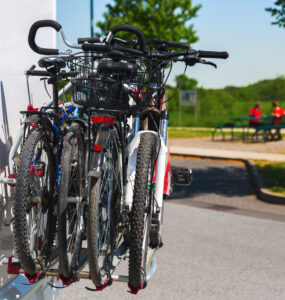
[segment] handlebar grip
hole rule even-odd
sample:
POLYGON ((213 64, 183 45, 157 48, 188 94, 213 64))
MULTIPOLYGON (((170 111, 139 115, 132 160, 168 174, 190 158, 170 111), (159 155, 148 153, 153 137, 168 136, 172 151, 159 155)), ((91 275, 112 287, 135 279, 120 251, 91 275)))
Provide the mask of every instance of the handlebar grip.
POLYGON ((65 78, 71 77, 75 77, 80 73, 77 71, 72 71, 68 72, 62 71, 58 74, 60 76, 58 77, 65 78))
POLYGON ((206 51, 198 50, 200 51, 196 51, 198 52, 198 56, 202 58, 212 58, 223 59, 227 59, 229 56, 228 52, 223 51, 225 52, 210 51, 206 51))
POLYGON ((110 52, 110 47, 109 45, 105 45, 101 44, 103 45, 89 44, 83 44, 82 47, 83 51, 90 51, 99 52, 103 53, 110 52))
POLYGON ((53 20, 41 20, 36 22, 31 26, 28 37, 28 41, 29 45, 33 51, 39 54, 44 55, 57 55, 59 54, 59 49, 42 48, 37 45, 35 41, 36 34, 39 28, 48 27, 50 27, 54 29, 58 32, 62 27, 59 23, 53 20))
POLYGON ((50 73, 46 71, 34 70, 27 70, 26 72, 25 70, 25 75, 38 76, 49 76, 50 78, 51 74, 50 73))
POLYGON ((100 43, 101 41, 99 37, 90 37, 88 38, 78 38, 78 44, 84 44, 85 42, 92 43, 100 43))
POLYGON ((145 50, 146 41, 143 33, 140 29, 134 26, 126 24, 120 24, 113 26, 110 31, 111 31, 114 36, 116 33, 121 31, 126 32, 134 33, 137 36, 140 47, 140 50, 143 51, 145 50))

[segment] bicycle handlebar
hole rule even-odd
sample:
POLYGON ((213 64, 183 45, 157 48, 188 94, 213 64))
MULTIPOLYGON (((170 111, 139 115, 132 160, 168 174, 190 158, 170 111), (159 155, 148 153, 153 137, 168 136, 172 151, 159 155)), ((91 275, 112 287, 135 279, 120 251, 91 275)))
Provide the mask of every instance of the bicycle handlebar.
POLYGON ((109 45, 103 44, 83 44, 82 47, 83 51, 93 51, 103 53, 110 52, 111 50, 109 45))
POLYGON ((90 37, 88 38, 78 38, 77 40, 78 44, 84 44, 85 42, 90 43, 99 43, 101 42, 101 38, 97 37, 90 37))
POLYGON ((147 45, 162 46, 167 46, 177 48, 188 49, 190 48, 190 44, 188 43, 178 42, 172 41, 160 40, 155 39, 151 40, 147 40, 146 43, 147 45))
POLYGON ((39 54, 46 55, 56 55, 60 54, 58 49, 44 48, 40 47, 36 44, 35 39, 38 29, 46 27, 50 27, 54 29, 58 32, 62 27, 59 23, 53 20, 41 20, 36 22, 31 26, 28 37, 28 41, 29 45, 33 51, 39 54))
POLYGON ((46 71, 36 70, 26 70, 25 73, 25 75, 36 76, 49 76, 50 78, 51 74, 50 73, 46 71))
POLYGON ((146 41, 143 33, 140 29, 134 26, 126 24, 119 24, 112 27, 109 34, 108 35, 106 40, 108 44, 109 43, 110 43, 114 35, 119 32, 128 32, 133 33, 137 36, 139 45, 140 46, 140 50, 143 51, 145 50, 146 41))
POLYGON ((227 59, 229 56, 228 52, 222 51, 224 52, 212 51, 206 51, 198 50, 200 51, 196 51, 198 52, 198 56, 202 58, 212 58, 223 59, 227 59))
MULTIPOLYGON (((25 71, 25 75, 35 76, 50 77, 53 75, 50 72, 38 70, 32 70, 30 69, 25 71)), ((58 75, 63 78, 70 77, 76 77, 78 74, 78 72, 62 72, 58 73, 58 75)))

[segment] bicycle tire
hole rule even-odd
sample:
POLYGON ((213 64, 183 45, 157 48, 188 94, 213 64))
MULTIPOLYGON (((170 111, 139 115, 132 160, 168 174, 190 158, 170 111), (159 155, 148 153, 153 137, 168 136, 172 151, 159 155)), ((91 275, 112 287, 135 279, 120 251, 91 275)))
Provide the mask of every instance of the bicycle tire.
POLYGON ((61 276, 65 279, 69 279, 73 274, 78 265, 78 261, 80 256, 80 252, 82 243, 82 233, 80 225, 80 221, 82 205, 85 205, 82 203, 84 188, 84 168, 85 164, 84 153, 85 149, 83 131, 82 127, 77 123, 73 123, 66 134, 64 140, 61 163, 61 175, 59 188, 57 212, 58 212, 58 242, 59 264, 61 276), (67 203, 67 197, 72 197, 80 202, 72 203, 67 203))
MULTIPOLYGON (((100 288, 105 287, 111 278, 112 264, 113 259, 117 220, 116 209, 120 196, 116 185, 118 184, 117 172, 118 164, 118 155, 117 151, 119 146, 118 139, 117 140, 118 135, 115 129, 110 129, 110 133, 106 148, 104 148, 104 162, 100 169, 101 175, 97 178, 92 178, 90 184, 90 188, 88 214, 87 231, 88 255, 89 267, 91 280, 95 284, 96 288, 100 288), (107 241, 104 243, 103 237, 107 241), (107 186, 109 181, 110 187, 107 186), (108 209, 110 213, 108 217, 108 209), (110 201, 105 202, 110 198, 110 201), (107 217, 104 218, 105 213, 107 217)), ((96 135, 100 136, 100 128, 96 135)))
POLYGON ((130 253, 129 262, 129 285, 132 290, 140 289, 146 281, 146 268, 147 250, 150 239, 149 235, 153 202, 153 189, 152 178, 154 170, 156 157, 157 157, 156 148, 157 137, 151 133, 141 133, 140 141, 137 153, 136 173, 135 178, 134 190, 132 207, 130 215, 130 240, 129 249, 130 253))
POLYGON ((54 208, 55 202, 53 197, 55 188, 55 161, 53 149, 53 144, 49 130, 42 127, 37 127, 30 131, 21 151, 17 174, 17 180, 14 207, 13 206, 14 215, 13 228, 16 252, 22 267, 28 276, 33 277, 48 263, 52 253, 52 249, 55 236, 56 224, 56 217, 54 213, 54 208), (33 199, 35 195, 40 199, 40 203, 35 203, 33 199), (45 181, 46 185, 42 187, 38 184, 45 181), (45 157, 48 162, 43 162, 45 157), (37 221, 42 222, 37 225, 37 221), (38 236, 39 231, 42 235, 38 236), (37 219, 38 214, 41 216, 37 219))

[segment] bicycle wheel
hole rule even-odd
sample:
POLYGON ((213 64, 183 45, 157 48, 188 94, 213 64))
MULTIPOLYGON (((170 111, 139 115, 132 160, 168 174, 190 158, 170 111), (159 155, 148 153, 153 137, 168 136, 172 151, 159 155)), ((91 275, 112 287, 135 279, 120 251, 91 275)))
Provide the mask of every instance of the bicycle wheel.
POLYGON ((157 137, 151 133, 143 133, 140 138, 140 142, 137 153, 136 174, 135 179, 133 199, 132 207, 130 217, 130 240, 129 249, 130 253, 129 262, 129 286, 132 291, 136 291, 141 288, 142 288, 146 280, 146 273, 147 253, 150 237, 149 237, 153 204, 153 197, 154 191, 152 182, 157 155, 156 150, 157 137))
POLYGON ((64 138, 64 143, 62 152, 61 169, 61 173, 57 211, 58 211, 58 240, 59 262, 61 276, 67 280, 72 276, 78 265, 78 261, 80 257, 80 253, 82 242, 83 219, 84 203, 82 202, 84 190, 84 155, 85 149, 83 131, 82 127, 78 123, 73 123, 64 138))
POLYGON ((54 212, 55 201, 53 197, 56 179, 55 178, 55 161, 50 131, 41 127, 37 127, 31 131, 24 144, 22 149, 18 166, 16 192, 14 206, 14 223, 13 221, 16 252, 22 267, 29 278, 35 277, 36 273, 42 269, 48 263, 51 256, 54 239, 55 235, 56 219, 54 212))
MULTIPOLYGON (((118 135, 115 129, 110 129, 110 134, 105 137, 107 140, 103 151, 95 154, 102 157, 97 161, 102 161, 102 165, 100 165, 99 178, 92 178, 90 184, 89 204, 88 213, 87 231, 88 251, 89 266, 91 278, 97 289, 105 287, 110 281, 110 275, 112 268, 112 262, 115 248, 114 247, 117 242, 116 229, 118 218, 116 211, 120 204, 121 190, 121 181, 119 169, 119 148, 118 135)), ((97 134, 100 138, 101 133, 100 129, 97 134)))

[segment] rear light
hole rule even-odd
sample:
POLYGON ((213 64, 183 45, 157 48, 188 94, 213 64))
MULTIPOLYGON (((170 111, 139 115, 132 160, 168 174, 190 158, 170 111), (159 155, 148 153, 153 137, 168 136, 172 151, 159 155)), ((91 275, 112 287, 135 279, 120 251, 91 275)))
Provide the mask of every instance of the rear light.
POLYGON ((108 124, 113 125, 116 121, 117 120, 113 117, 107 116, 94 116, 91 118, 91 122, 94 124, 98 124, 96 123, 103 124, 108 124))
POLYGON ((94 144, 93 149, 95 152, 101 152, 102 150, 102 145, 100 144, 94 144))

